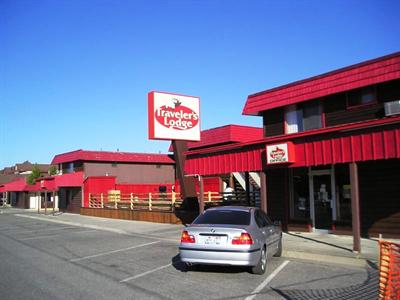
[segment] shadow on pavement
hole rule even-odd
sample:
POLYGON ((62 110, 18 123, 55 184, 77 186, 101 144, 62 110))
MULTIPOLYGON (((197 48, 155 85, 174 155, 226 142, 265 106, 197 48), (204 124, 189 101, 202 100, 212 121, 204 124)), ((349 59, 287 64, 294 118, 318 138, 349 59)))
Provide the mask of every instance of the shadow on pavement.
POLYGON ((287 236, 288 235, 302 239, 308 240, 314 242, 337 248, 338 249, 344 250, 348 252, 353 252, 352 250, 341 246, 336 245, 331 243, 325 242, 315 239, 307 237, 301 236, 294 234, 286 232, 287 236))

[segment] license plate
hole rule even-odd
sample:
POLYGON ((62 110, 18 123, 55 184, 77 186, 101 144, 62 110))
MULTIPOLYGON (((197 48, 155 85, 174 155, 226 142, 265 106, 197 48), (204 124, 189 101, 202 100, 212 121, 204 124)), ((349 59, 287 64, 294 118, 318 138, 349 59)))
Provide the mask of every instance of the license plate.
POLYGON ((223 240, 221 236, 206 236, 204 240, 204 244, 209 245, 219 245, 223 243, 223 240))

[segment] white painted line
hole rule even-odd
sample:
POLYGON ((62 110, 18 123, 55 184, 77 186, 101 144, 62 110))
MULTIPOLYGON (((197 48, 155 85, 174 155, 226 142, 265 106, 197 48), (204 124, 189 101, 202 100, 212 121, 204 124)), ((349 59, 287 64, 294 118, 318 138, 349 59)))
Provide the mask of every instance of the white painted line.
MULTIPOLYGON (((17 240, 21 241, 30 240, 38 239, 49 238, 56 237, 60 237, 60 235, 43 235, 42 236, 38 236, 23 238, 17 240)), ((96 230, 86 230, 84 231, 70 232, 67 234, 78 234, 85 233, 96 232, 96 230)))
MULTIPOLYGON (((25 215, 15 214, 14 216, 39 220, 67 225, 77 226, 79 227, 88 228, 120 234, 136 237, 138 237, 162 241, 172 242, 178 244, 180 243, 180 238, 175 239, 163 238, 161 237, 148 234, 141 234, 120 229, 107 227, 98 226, 98 225, 85 224, 77 222, 71 222, 67 221, 46 219, 42 217, 29 216, 25 215)), ((134 222, 138 222, 140 221, 136 221, 134 222)))
POLYGON ((50 228, 40 228, 33 230, 15 231, 13 231, 13 234, 20 234, 31 233, 36 232, 41 233, 49 231, 54 231, 68 229, 74 229, 77 227, 73 227, 69 226, 68 227, 64 227, 50 228))
POLYGON ((97 230, 82 230, 84 231, 71 232, 71 234, 77 234, 86 233, 97 232, 97 230))
POLYGON ((21 241, 32 240, 37 239, 41 239, 54 237, 57 235, 46 235, 44 236, 37 236, 25 238, 19 239, 17 240, 21 241))
POLYGON ((251 292, 251 295, 245 298, 245 300, 250 300, 254 299, 263 288, 280 272, 290 261, 286 260, 267 277, 256 289, 251 292))
POLYGON ((169 263, 169 264, 162 266, 146 272, 130 277, 127 278, 120 281, 120 283, 122 283, 136 279, 138 279, 139 278, 155 272, 168 267, 172 265, 172 263, 169 263))
POLYGON ((107 252, 100 253, 93 255, 83 257, 74 259, 71 259, 70 262, 75 262, 83 260, 97 257, 111 254, 125 251, 138 248, 143 247, 161 242, 159 241, 154 241, 156 242, 152 242, 138 245, 126 248, 115 250, 107 252))

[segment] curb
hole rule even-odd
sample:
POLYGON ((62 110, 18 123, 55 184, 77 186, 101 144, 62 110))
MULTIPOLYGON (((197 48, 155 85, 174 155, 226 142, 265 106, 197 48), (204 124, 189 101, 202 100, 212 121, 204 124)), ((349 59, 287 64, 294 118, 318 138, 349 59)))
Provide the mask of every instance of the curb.
POLYGON ((339 256, 319 254, 313 253, 309 253, 298 251, 283 250, 282 257, 298 259, 314 261, 315 262, 323 262, 331 264, 338 264, 354 266, 358 266, 358 267, 367 265, 369 260, 364 258, 350 257, 339 256))

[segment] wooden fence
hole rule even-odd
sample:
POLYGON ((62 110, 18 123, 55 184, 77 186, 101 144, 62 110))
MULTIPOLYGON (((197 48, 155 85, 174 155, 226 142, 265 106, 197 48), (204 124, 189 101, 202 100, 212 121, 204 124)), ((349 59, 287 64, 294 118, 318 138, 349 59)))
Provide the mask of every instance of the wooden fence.
MULTIPOLYGON (((182 201, 180 193, 140 193, 120 194, 119 191, 111 191, 106 194, 95 194, 89 193, 89 208, 103 208, 122 209, 135 210, 158 211, 175 211, 176 208, 180 207, 183 201, 182 201)), ((256 206, 259 202, 259 193, 255 192, 247 194, 244 192, 239 192, 221 193, 208 191, 204 193, 204 202, 206 206, 233 205, 243 205, 256 206)))

